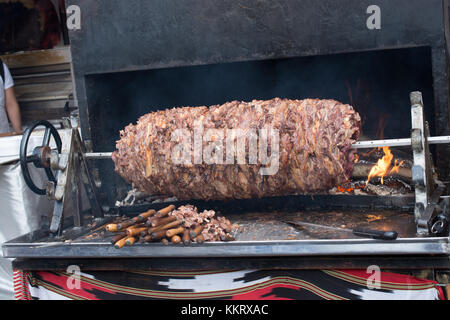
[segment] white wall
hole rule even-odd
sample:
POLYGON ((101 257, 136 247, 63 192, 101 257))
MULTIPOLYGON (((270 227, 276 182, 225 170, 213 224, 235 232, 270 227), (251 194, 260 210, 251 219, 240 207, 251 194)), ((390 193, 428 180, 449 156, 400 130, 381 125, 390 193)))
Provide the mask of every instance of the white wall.
MULTIPOLYGON (((32 192, 25 183, 21 171, 20 164, 17 162, 10 165, 0 165, 0 245, 5 242, 35 230, 39 228, 43 216, 45 220, 51 215, 52 209, 52 203, 44 196, 39 196, 32 192)), ((0 250, 0 300, 10 299, 14 298, 12 275, 11 259, 3 258, 2 250, 0 250)), ((34 168, 31 164, 29 168, 36 184, 41 187, 47 179, 43 170, 34 168)))

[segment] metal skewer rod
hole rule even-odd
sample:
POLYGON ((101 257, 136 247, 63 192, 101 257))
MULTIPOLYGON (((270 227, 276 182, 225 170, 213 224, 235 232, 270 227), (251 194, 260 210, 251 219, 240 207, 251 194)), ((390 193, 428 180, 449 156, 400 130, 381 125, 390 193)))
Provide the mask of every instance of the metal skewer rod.
MULTIPOLYGON (((386 146, 390 147, 411 146, 411 138, 403 138, 401 139, 393 139, 379 140, 363 141, 359 141, 352 145, 352 148, 360 149, 367 148, 383 147, 386 146)), ((434 137, 427 137, 428 144, 443 144, 450 143, 450 136, 438 136, 434 137)))
POLYGON ((84 155, 86 159, 110 159, 112 156, 112 152, 100 152, 98 153, 85 153, 84 155))
MULTIPOLYGON (((379 140, 359 141, 352 145, 352 148, 358 149, 371 148, 381 147, 386 146, 390 147, 411 146, 411 138, 402 138, 400 139, 391 139, 379 140)), ((110 159, 113 153, 110 152, 102 152, 98 153, 84 153, 85 158, 90 159, 110 159)), ((434 137, 428 137, 428 144, 443 144, 450 143, 450 136, 438 136, 434 137)))

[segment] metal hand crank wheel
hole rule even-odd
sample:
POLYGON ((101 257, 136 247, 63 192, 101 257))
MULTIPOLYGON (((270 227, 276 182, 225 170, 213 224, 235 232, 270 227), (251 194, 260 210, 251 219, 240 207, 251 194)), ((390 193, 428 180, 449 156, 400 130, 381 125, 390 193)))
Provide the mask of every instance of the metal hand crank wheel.
POLYGON ((24 180, 30 189, 37 194, 42 195, 46 195, 46 189, 42 189, 36 186, 31 177, 28 166, 29 163, 33 163, 35 167, 44 169, 48 179, 56 184, 56 179, 50 167, 50 156, 51 152, 50 143, 51 136, 53 136, 58 152, 61 153, 62 145, 61 139, 55 127, 49 122, 44 120, 37 122, 26 130, 22 138, 20 148, 20 163, 24 180), (27 156, 27 148, 32 132, 39 126, 45 126, 45 132, 41 146, 34 148, 31 156, 27 156))

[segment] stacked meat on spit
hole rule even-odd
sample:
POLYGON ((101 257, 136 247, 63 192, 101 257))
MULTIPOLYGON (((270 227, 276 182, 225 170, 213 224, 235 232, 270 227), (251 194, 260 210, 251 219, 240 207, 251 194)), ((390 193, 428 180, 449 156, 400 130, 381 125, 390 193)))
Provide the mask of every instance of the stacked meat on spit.
POLYGON ((223 217, 215 217, 215 212, 211 210, 206 210, 199 213, 197 209, 191 205, 182 206, 175 210, 175 205, 171 205, 158 211, 151 209, 133 218, 116 223, 106 225, 106 231, 118 233, 111 241, 118 250, 126 245, 130 246, 137 242, 161 242, 165 244, 171 243, 176 244, 182 243, 187 246, 192 242, 201 243, 208 241, 233 241, 234 237, 231 234, 239 227, 236 225, 232 225, 229 220, 223 217))
POLYGON ((134 187, 150 195, 162 195, 184 199, 218 200, 255 198, 327 191, 336 186, 346 182, 352 174, 355 150, 350 147, 358 140, 361 122, 360 116, 351 106, 334 100, 322 100, 316 99, 294 100, 276 98, 271 100, 246 102, 235 101, 209 107, 188 107, 167 109, 145 115, 140 118, 136 125, 131 124, 121 131, 121 138, 117 143, 117 149, 112 156, 116 170, 128 183, 132 183, 134 187), (279 152, 276 159, 278 167, 272 174, 262 175, 260 168, 266 168, 268 163, 262 163, 261 159, 252 159, 252 146, 261 146, 262 136, 252 140, 251 132, 262 132, 268 128, 276 132, 276 136, 269 136, 267 155, 273 155, 275 146, 279 152), (243 155, 236 149, 229 149, 229 145, 220 142, 229 138, 246 138, 243 155), (201 158, 201 151, 214 149, 214 165, 201 158), (183 161, 175 161, 173 156, 179 154, 180 146, 186 156, 183 161), (196 132, 210 132, 214 129, 216 133, 198 138, 196 132), (228 155, 242 156, 240 162, 236 159, 229 162, 228 155), (229 134, 233 128, 240 130, 236 137, 229 134), (183 135, 175 134, 180 130, 185 130, 183 135), (195 136, 186 138, 192 131, 195 136))

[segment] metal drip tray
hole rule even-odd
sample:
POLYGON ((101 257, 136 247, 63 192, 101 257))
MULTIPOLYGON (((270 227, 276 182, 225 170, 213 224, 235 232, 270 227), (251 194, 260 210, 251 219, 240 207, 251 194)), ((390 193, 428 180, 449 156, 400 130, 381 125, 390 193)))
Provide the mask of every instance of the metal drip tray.
POLYGON ((335 211, 303 211, 291 212, 275 211, 267 213, 253 212, 234 214, 222 214, 233 222, 240 224, 240 231, 236 235, 236 242, 211 242, 202 244, 180 245, 164 245, 160 243, 137 243, 130 247, 126 247, 116 250, 110 242, 113 233, 103 232, 101 226, 115 218, 96 219, 91 228, 75 228, 67 229, 60 239, 51 238, 47 232, 39 231, 28 234, 3 244, 3 253, 5 257, 24 258, 193 258, 234 257, 270 257, 293 256, 322 256, 331 255, 335 256, 362 255, 450 255, 449 237, 416 237, 414 217, 411 213, 388 210, 355 210, 349 211, 337 210, 335 211), (306 221, 326 225, 336 227, 353 228, 357 226, 369 227, 379 230, 396 230, 400 237, 396 240, 390 241, 359 238, 348 232, 332 231, 315 228, 297 228, 285 222, 287 219, 291 221, 306 221))

